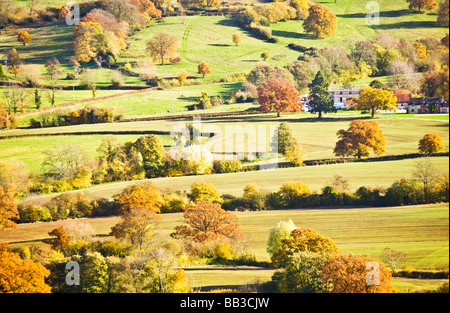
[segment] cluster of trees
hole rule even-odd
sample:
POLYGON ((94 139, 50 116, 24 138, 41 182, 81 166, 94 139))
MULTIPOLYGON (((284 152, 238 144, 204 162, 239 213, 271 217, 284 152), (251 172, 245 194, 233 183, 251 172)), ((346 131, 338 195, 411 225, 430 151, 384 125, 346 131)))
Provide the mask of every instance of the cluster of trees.
POLYGON ((87 106, 78 110, 64 109, 54 111, 41 113, 35 118, 30 119, 30 127, 34 128, 49 127, 73 125, 101 123, 109 123, 121 120, 124 116, 121 114, 115 114, 113 109, 106 107, 101 107, 87 106))
MULTIPOLYGON (((76 60, 81 63, 87 63, 96 58, 101 58, 109 64, 114 64, 116 55, 122 50, 126 48, 128 36, 131 32, 141 29, 148 23, 150 19, 161 17, 161 11, 155 7, 154 3, 149 0, 104 0, 99 2, 99 7, 92 10, 83 17, 78 25, 74 29, 74 44, 76 60)), ((64 7, 60 15, 63 19, 70 12, 64 7)))
POLYGON ((307 0, 293 0, 286 2, 282 2, 276 1, 257 5, 252 8, 248 8, 238 13, 236 20, 241 26, 250 31, 256 36, 271 42, 277 42, 276 38, 272 37, 272 32, 268 26, 273 23, 285 20, 303 20, 304 29, 306 33, 311 33, 314 38, 322 38, 335 35, 337 24, 337 17, 328 8, 320 4, 315 4, 307 0))
POLYGON ((275 272, 270 281, 261 287, 261 291, 289 293, 295 292, 308 293, 388 293, 393 291, 391 282, 392 276, 391 271, 374 259, 357 255, 347 255, 341 254, 339 249, 333 241, 312 229, 298 228, 290 221, 281 221, 274 227, 270 231, 267 248, 274 266, 283 269, 275 272), (376 275, 370 275, 374 268, 376 275))

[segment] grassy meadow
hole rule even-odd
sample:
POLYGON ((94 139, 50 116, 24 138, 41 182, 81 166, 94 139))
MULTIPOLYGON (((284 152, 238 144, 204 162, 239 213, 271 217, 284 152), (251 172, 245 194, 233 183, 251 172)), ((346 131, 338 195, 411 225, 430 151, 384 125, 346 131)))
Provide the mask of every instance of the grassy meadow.
MULTIPOLYGON (((240 116, 225 118, 205 118, 201 120, 201 131, 214 130, 219 130, 226 135, 227 128, 235 129, 237 134, 242 134, 246 140, 240 141, 234 137, 224 137, 221 143, 213 145, 212 150, 218 158, 222 149, 222 153, 241 152, 253 151, 253 143, 259 142, 257 149, 264 149, 269 146, 271 136, 269 131, 284 121, 292 128, 294 137, 300 142, 305 150, 307 159, 334 158, 333 151, 337 139, 336 132, 340 129, 346 129, 351 120, 357 118, 366 118, 366 116, 348 114, 331 114, 320 120, 314 118, 308 112, 299 114, 287 115, 276 118, 274 114, 262 115, 240 116), (259 138, 265 137, 246 136, 245 129, 252 129, 254 125, 256 131, 260 126, 266 131, 265 140, 259 138), (242 127, 244 133, 236 127, 242 127)), ((95 157, 95 151, 100 143, 103 135, 75 134, 79 132, 85 133, 103 131, 169 131, 176 125, 183 125, 192 121, 182 119, 169 121, 142 121, 134 122, 81 125, 34 129, 25 129, 5 131, 0 133, 0 137, 12 135, 17 136, 39 134, 46 134, 50 136, 0 139, 0 160, 15 160, 22 163, 27 171, 36 171, 42 161, 42 150, 59 147, 64 143, 69 143, 77 145, 89 155, 95 157), (53 136, 63 133, 69 132, 75 135, 53 136)), ((418 141, 427 133, 433 133, 443 137, 446 152, 449 148, 448 122, 393 118, 392 123, 389 115, 385 116, 380 114, 376 120, 386 137, 386 155, 417 153, 418 141)), ((119 135, 121 141, 136 140, 140 135, 119 135)), ((130 102, 120 98, 111 100, 111 103, 123 103, 125 108, 130 102)), ((164 140, 165 144, 169 146, 171 142, 168 135, 164 140)), ((121 106, 117 104, 114 108, 120 111, 121 106)), ((223 105, 215 108, 226 107, 229 105, 223 105)), ((143 94, 144 98, 149 94, 143 94)))
MULTIPOLYGON (((242 231, 247 235, 250 240, 249 250, 253 251, 259 259, 267 259, 266 245, 270 229, 280 221, 291 219, 297 227, 311 228, 332 239, 344 254, 363 254, 382 261, 382 253, 385 246, 407 253, 407 259, 402 266, 411 266, 418 269, 448 269, 449 246, 448 241, 448 231, 449 213, 447 204, 429 205, 377 208, 339 209, 282 210, 249 212, 235 212, 239 219, 242 231)), ((0 232, 1 240, 15 244, 37 242, 48 237, 48 232, 55 228, 68 223, 78 222, 91 224, 94 228, 97 235, 106 235, 110 232, 110 228, 119 221, 119 217, 110 217, 106 218, 88 218, 42 223, 20 224, 17 228, 0 232)), ((162 214, 158 227, 160 236, 165 236, 172 232, 174 227, 183 223, 183 218, 181 213, 162 214)))

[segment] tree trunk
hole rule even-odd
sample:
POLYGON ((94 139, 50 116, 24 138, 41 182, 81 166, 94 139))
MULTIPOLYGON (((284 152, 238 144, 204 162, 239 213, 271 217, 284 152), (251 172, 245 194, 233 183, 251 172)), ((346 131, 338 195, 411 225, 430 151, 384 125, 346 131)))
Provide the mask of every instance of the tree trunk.
POLYGON ((375 112, 375 107, 372 107, 372 110, 371 117, 374 118, 375 112))
POLYGON ((317 112, 319 113, 318 118, 321 119, 322 117, 322 111, 317 112))

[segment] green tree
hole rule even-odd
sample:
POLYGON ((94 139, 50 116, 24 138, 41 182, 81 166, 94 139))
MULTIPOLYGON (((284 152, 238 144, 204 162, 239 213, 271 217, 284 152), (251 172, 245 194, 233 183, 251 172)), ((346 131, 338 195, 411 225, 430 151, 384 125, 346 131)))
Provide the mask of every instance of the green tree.
POLYGON ((319 113, 318 118, 322 118, 322 113, 337 112, 333 101, 330 97, 329 86, 329 81, 325 77, 321 71, 318 71, 314 79, 308 86, 310 90, 309 101, 311 108, 311 113, 319 113))
POLYGON ((271 147, 272 151, 277 151, 278 153, 285 154, 287 146, 289 145, 293 138, 292 130, 288 124, 289 123, 283 122, 278 126, 272 138, 271 143, 271 147))
POLYGON ((266 251, 271 255, 277 251, 282 248, 282 240, 289 239, 293 230, 297 228, 294 223, 290 218, 289 220, 285 221, 280 221, 277 225, 270 229, 269 236, 267 244, 266 251))
POLYGON ((165 152, 163 143, 160 137, 156 135, 152 134, 151 135, 141 136, 134 144, 138 151, 142 156, 144 168, 146 173, 146 177, 151 178, 161 176, 162 172, 165 162, 165 152))

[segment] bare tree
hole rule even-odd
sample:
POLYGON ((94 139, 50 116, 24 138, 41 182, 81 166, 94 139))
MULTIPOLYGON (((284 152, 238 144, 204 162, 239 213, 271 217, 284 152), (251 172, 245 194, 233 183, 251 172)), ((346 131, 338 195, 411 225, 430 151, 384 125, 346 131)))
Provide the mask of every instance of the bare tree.
POLYGON ((388 69, 388 73, 391 77, 393 85, 396 89, 400 89, 417 90, 419 87, 419 83, 420 79, 418 79, 417 75, 417 71, 415 67, 411 64, 407 62, 399 60, 394 60, 391 64, 388 69))
POLYGON ((430 157, 425 157, 417 161, 415 169, 412 174, 413 180, 418 182, 422 184, 423 188, 423 192, 425 203, 428 203, 429 199, 429 195, 434 183, 438 180, 439 176, 439 171, 432 163, 430 157))
POLYGON ((388 247, 386 247, 383 251, 383 252, 382 256, 387 265, 395 272, 398 268, 401 263, 405 262, 407 258, 406 254, 400 251, 395 250, 388 247))
POLYGON ((48 168, 51 175, 55 176, 60 179, 73 176, 77 169, 85 164, 87 160, 85 153, 77 146, 72 144, 64 144, 60 149, 56 150, 46 150, 43 152, 44 156, 44 160, 42 164, 42 168, 48 168))
POLYGON ((3 94, 4 92, 4 98, 8 108, 8 114, 11 115, 13 111, 15 115, 18 111, 23 110, 24 108, 25 102, 28 96, 28 93, 26 89, 22 87, 18 84, 12 83, 10 82, 4 89, 3 94))

